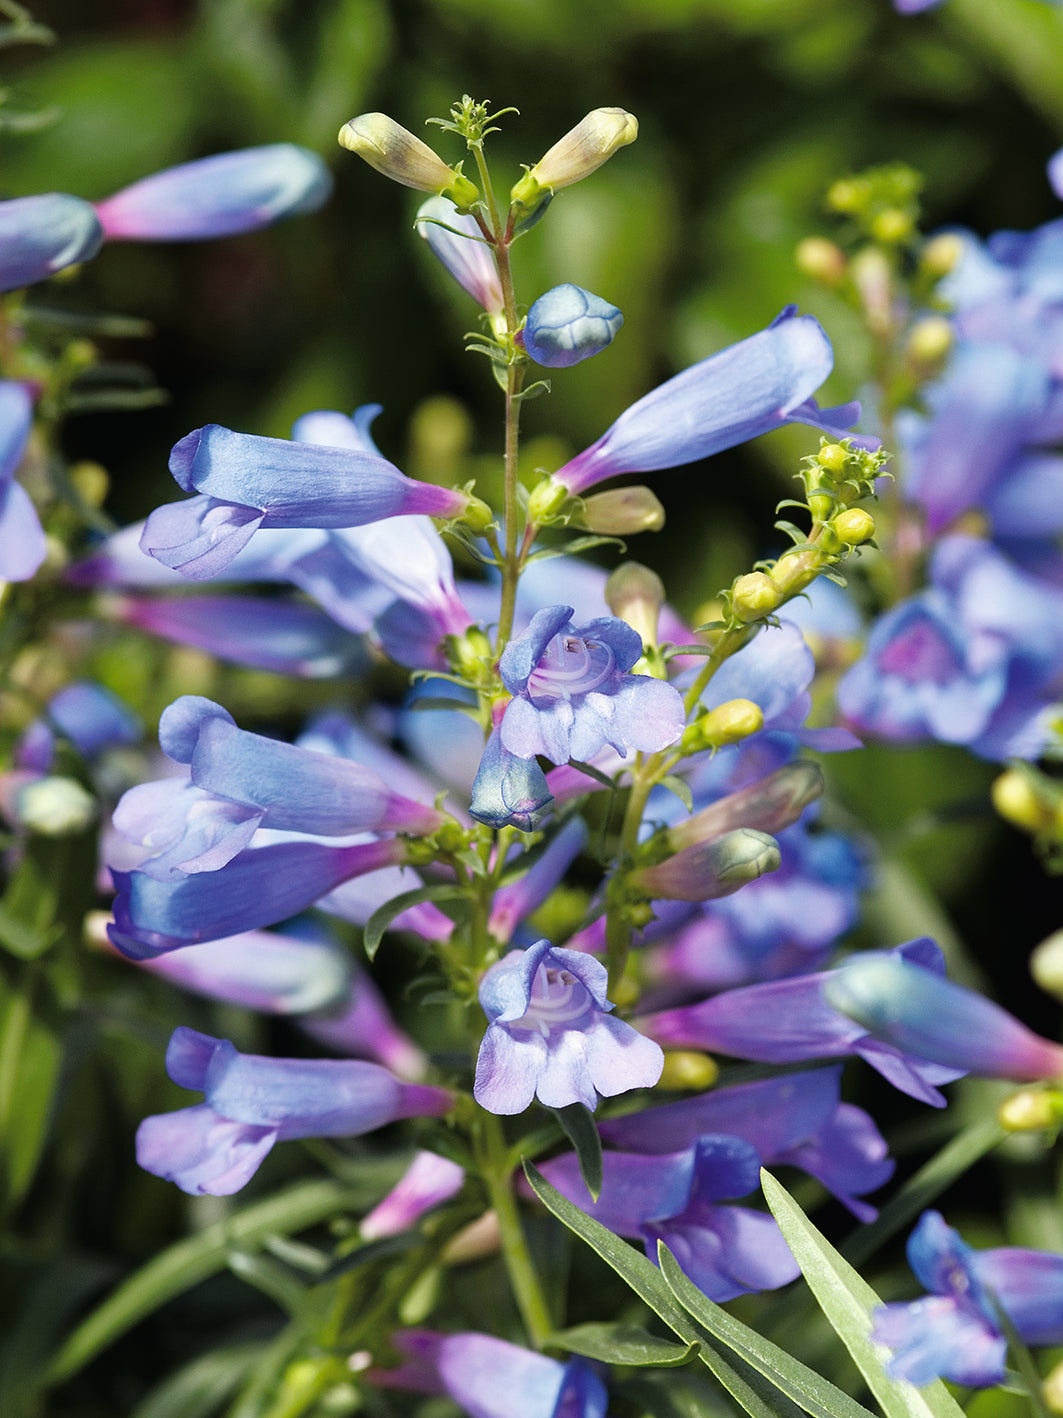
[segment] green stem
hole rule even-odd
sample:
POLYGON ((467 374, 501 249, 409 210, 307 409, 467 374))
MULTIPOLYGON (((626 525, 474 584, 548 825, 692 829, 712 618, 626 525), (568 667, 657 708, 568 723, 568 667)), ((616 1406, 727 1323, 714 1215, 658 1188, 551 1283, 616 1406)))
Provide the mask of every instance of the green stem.
POLYGON ((529 1339, 536 1349, 542 1349, 555 1326, 528 1247, 512 1186, 512 1177, 501 1120, 497 1116, 485 1112, 481 1116, 481 1135, 483 1146, 481 1164, 491 1203, 498 1220, 503 1257, 514 1295, 529 1339))

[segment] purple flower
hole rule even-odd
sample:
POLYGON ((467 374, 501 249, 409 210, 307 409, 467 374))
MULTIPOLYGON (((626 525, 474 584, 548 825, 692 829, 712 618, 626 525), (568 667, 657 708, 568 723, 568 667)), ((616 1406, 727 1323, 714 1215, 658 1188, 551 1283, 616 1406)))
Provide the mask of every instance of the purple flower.
POLYGON ((1063 1077, 1063 1047, 1033 1033, 1000 1006, 920 965, 895 954, 869 952, 854 956, 824 981, 823 992, 828 1004, 866 1029, 872 1038, 911 1054, 963 1071, 1022 1082, 1063 1077))
POLYGON ((488 314, 495 315, 502 313, 504 302, 496 265, 479 227, 472 216, 459 214, 451 200, 440 196, 432 196, 419 208, 415 224, 419 235, 426 240, 432 252, 441 262, 453 278, 475 299, 488 314))
POLYGON ((607 972, 604 966, 583 952, 554 948, 544 938, 525 951, 512 951, 485 973, 478 994, 489 1023, 477 1060, 474 1094, 481 1106, 497 1114, 520 1114, 536 1096, 545 1107, 562 1108, 578 1102, 594 1110, 599 1094, 608 1097, 657 1083, 664 1059, 658 1046, 627 1024, 611 1016, 612 1004, 606 999, 607 972))
POLYGON ((329 198, 333 182, 322 159, 314 152, 287 142, 213 155, 154 173, 96 204, 96 211, 108 240, 198 240, 225 236, 260 229, 279 219, 316 210, 329 198))
MULTIPOLYGON (((695 1004, 662 1011, 639 1020, 637 1026, 666 1047, 707 1049, 772 1064, 858 1054, 900 1090, 935 1107, 946 1103, 935 1085, 956 1079, 963 1071, 903 1052, 900 1048, 871 1036, 868 1030, 831 1006, 825 990, 837 973, 831 971, 745 986, 695 1004)), ((944 961, 938 946, 926 937, 898 946, 890 955, 900 956, 939 976, 944 974, 944 961)))
POLYGON ((514 826, 523 831, 534 831, 553 799, 544 774, 534 757, 525 759, 503 748, 500 729, 497 725, 491 732, 485 745, 471 790, 470 813, 473 818, 494 827, 514 826))
POLYGON ((585 1361, 576 1357, 566 1364, 485 1334, 467 1332, 447 1335, 425 1330, 409 1330, 391 1335, 391 1345, 405 1357, 403 1364, 391 1370, 372 1369, 368 1377, 379 1386, 432 1394, 446 1394, 472 1418, 605 1418, 607 1395, 603 1382, 585 1361))
POLYGON ((533 302, 518 338, 529 356, 539 365, 550 368, 570 367, 599 353, 610 344, 623 323, 623 316, 618 308, 596 295, 576 285, 566 283, 552 289, 533 302))
POLYGON ((1047 169, 1050 185, 1057 196, 1063 199, 1063 149, 1059 149, 1048 162, 1047 169))
POLYGON ((834 357, 828 338, 814 317, 796 315, 796 307, 790 306, 766 329, 685 370, 628 408, 603 436, 554 474, 554 481, 575 494, 618 474, 674 467, 699 460, 792 421, 808 423, 838 436, 859 416, 859 405, 820 411, 811 396, 831 371, 834 357))
POLYGON ((297 1060, 240 1054, 229 1041, 216 1039, 187 1028, 176 1029, 167 1052, 167 1071, 175 1084, 204 1092, 205 1103, 172 1113, 147 1117, 137 1132, 137 1161, 144 1169, 173 1182, 190 1194, 230 1195, 246 1184, 277 1139, 356 1136, 403 1118, 442 1115, 452 1107, 452 1094, 442 1089, 399 1081, 379 1065, 358 1060, 297 1060))
POLYGON ((464 1169, 457 1164, 432 1152, 419 1151, 398 1183, 379 1204, 362 1219, 359 1229, 364 1240, 377 1239, 397 1234, 412 1227, 421 1215, 453 1196, 462 1188, 465 1176, 464 1169))
POLYGON ((18 766, 40 772, 48 772, 52 766, 57 734, 68 741, 84 759, 91 760, 108 748, 129 746, 139 742, 144 732, 140 720, 126 704, 104 686, 88 681, 78 681, 67 686, 52 697, 47 706, 46 714, 28 727, 15 750, 15 761, 18 766))
POLYGON ((942 1377, 960 1384, 979 1387, 996 1385, 1004 1380, 1007 1342, 1001 1331, 996 1306, 1003 1310, 1024 1342, 1039 1345, 1063 1343, 1063 1256, 1039 1251, 1005 1247, 976 1252, 934 1211, 926 1211, 908 1240, 907 1255, 913 1272, 930 1294, 915 1302, 888 1304, 874 1311, 872 1340, 895 1351, 886 1366, 889 1376, 922 1386, 942 1377))
POLYGON ((172 450, 169 467, 180 487, 199 496, 158 508, 148 517, 140 545, 152 556, 192 579, 207 579, 225 568, 259 528, 347 528, 403 514, 420 513, 443 517, 462 515, 470 500, 465 493, 410 480, 382 456, 361 451, 237 433, 217 425, 208 425, 183 437, 172 450))
MULTIPOLYGON (((493 939, 502 943, 508 942, 520 922, 546 901, 586 842, 587 829, 581 817, 573 817, 561 828, 524 874, 500 886, 494 895, 488 929, 493 939)), ((519 869, 519 857, 513 865, 519 869)))
POLYGON ((188 873, 217 871, 246 847, 259 827, 339 838, 389 828, 419 834, 436 832, 448 818, 437 810, 392 792, 377 774, 349 760, 284 743, 241 730, 223 707, 199 696, 182 696, 164 711, 159 726, 160 747, 173 762, 189 766, 189 779, 171 778, 139 785, 125 793, 114 814, 115 827, 130 841, 142 843, 153 852, 137 869, 165 882, 188 873))
MULTIPOLYGON (((0 380, 0 581, 21 581, 30 579, 40 567, 46 552, 45 535, 30 497, 13 476, 23 457, 32 427, 33 397, 30 387, 22 383, 0 380)), ((3 252, 2 208, 8 204, 0 203, 0 252, 3 252)), ((0 254, 0 268, 4 258, 0 254)))
POLYGON ((91 204, 69 194, 47 193, 0 202, 0 291, 12 290, 46 279, 60 270, 96 256, 103 240, 103 229, 91 204))
POLYGON ((741 1294, 778 1287, 797 1277, 800 1271, 772 1216, 748 1208, 716 1205, 722 1200, 743 1196, 759 1188, 760 1157, 755 1147, 738 1136, 708 1133, 681 1152, 654 1155, 608 1151, 603 1154, 603 1186, 597 1202, 591 1204, 581 1178, 575 1154, 569 1153, 542 1165, 542 1172, 560 1192, 611 1230, 644 1240, 649 1257, 655 1261, 658 1239, 672 1251, 687 1276, 710 1298, 720 1303, 741 1294))

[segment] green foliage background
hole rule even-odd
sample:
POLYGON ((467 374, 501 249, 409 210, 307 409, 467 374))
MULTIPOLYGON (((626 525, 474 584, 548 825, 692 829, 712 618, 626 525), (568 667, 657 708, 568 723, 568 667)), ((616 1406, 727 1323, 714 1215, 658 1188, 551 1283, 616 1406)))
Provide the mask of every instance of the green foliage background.
MULTIPOLYGON (((475 474, 491 486, 501 426, 496 390, 481 363, 460 353, 472 312, 410 228, 418 197, 388 184, 334 144, 337 129, 356 112, 383 109, 414 130, 465 92, 520 109, 491 143, 494 170, 515 177, 591 107, 620 104, 640 117, 640 139, 588 183, 565 192, 514 255, 524 300, 565 279, 592 288, 623 308, 627 323, 609 354, 567 373, 527 413, 527 465, 552 467, 597 436, 628 403, 677 369, 763 326, 789 301, 818 316, 835 342, 837 362, 827 399, 849 399, 866 378, 864 341, 849 309, 795 272, 792 249, 805 234, 831 231, 821 195, 838 174, 900 158, 926 174, 926 224, 1026 228, 1060 215, 1043 167, 1063 141, 1063 12, 1032 0, 950 0, 934 14, 905 20, 883 0, 165 0, 55 0, 34 10, 60 37, 57 47, 0 53, 0 79, 21 107, 58 110, 55 122, 32 134, 3 134, 2 195, 62 189, 95 199, 159 167, 238 146, 291 139, 321 151, 336 173, 336 197, 323 212, 259 234, 200 246, 109 246, 55 302, 150 320, 150 339, 103 341, 107 358, 150 366, 170 402, 138 413, 83 413, 64 430, 69 455, 102 463, 112 476, 108 510, 123 523, 174 497, 165 462, 174 440, 205 421, 283 437, 302 411, 380 401, 379 443, 408 472, 449 482, 475 474)), ((103 958, 3 998, 0 1111, 11 1153, 0 1309, 0 1410, 6 1418, 188 1415, 213 1411, 152 1388, 170 1371, 221 1342, 233 1356, 276 1324, 274 1304, 225 1271, 172 1303, 46 1399, 40 1371, 83 1307, 177 1236, 223 1218, 224 1203, 187 1199, 132 1167, 131 1133, 142 1114, 179 1104, 160 1067, 168 1032, 179 1022, 229 1035, 244 1047, 277 1042, 261 1022, 190 1001, 103 958)), ((958 752, 871 750, 832 768, 837 801, 880 834, 892 866, 873 902, 872 929, 952 940, 953 925, 926 891, 940 886, 978 961, 1013 1005, 1028 1006, 1020 957, 1057 923, 1058 905, 1019 839, 993 826, 984 799, 991 770, 958 752)), ((667 570, 668 594, 688 613, 771 546, 772 511, 807 440, 794 428, 707 464, 663 475, 671 525, 635 555, 667 570)), ((294 712, 288 691, 268 675, 222 671, 126 637, 103 645, 95 669, 150 717, 181 689, 213 693, 246 719, 294 712)), ((1020 1242, 1063 1247, 1059 1219, 1040 1199, 1044 1162, 1018 1156, 988 1183, 1020 1242)), ((92 844, 65 860, 37 863, 42 880, 74 880, 92 844)), ((805 1313, 807 1363, 824 1362, 822 1336, 805 1313)), ((270 1180, 298 1179, 299 1157, 276 1158, 270 1180)), ((1008 1418, 1007 1397, 984 1399, 979 1418, 1008 1418)), ((910 1141, 915 1158, 932 1140, 934 1118, 910 1141)), ((481 1302, 506 1310, 485 1272, 481 1302)), ((195 1380, 209 1393, 208 1361, 195 1380)), ((1000 1234, 988 1209, 984 1235, 1000 1234)))

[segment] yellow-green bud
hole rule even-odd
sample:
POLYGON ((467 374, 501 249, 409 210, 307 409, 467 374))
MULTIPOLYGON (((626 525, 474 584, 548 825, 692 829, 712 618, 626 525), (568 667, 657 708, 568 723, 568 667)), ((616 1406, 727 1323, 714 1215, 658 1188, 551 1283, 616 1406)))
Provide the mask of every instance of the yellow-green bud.
POLYGON ((910 361, 920 369, 934 369, 946 358, 953 344, 954 334, 952 322, 942 315, 931 315, 917 322, 909 334, 906 352, 910 361))
POLYGON ((359 155, 375 170, 404 186, 448 197, 460 209, 467 209, 480 198, 475 185, 458 170, 449 166, 425 143, 385 114, 375 112, 361 115, 349 121, 341 128, 338 139, 341 146, 359 155))
POLYGON ((817 460, 823 468, 834 474, 840 473, 845 469, 849 456, 848 450, 841 443, 828 443, 823 445, 816 456, 817 460))
POLYGON ((657 1086, 665 1089, 701 1092, 711 1088, 718 1079, 719 1069, 714 1059, 703 1053, 685 1050, 674 1050, 665 1053, 663 1070, 657 1086))
POLYGON ((643 531, 659 531, 664 525, 665 509, 651 488, 641 485, 632 485, 591 495, 584 500, 583 510, 578 519, 578 524, 591 531, 609 535, 623 536, 643 531))
POLYGON ((51 837, 61 837, 82 831, 95 820, 97 813, 97 800, 75 779, 62 776, 47 776, 28 783, 17 795, 16 811, 19 822, 30 831, 51 837))
POLYGON ((830 522, 831 529, 842 543, 847 546, 857 546, 866 542, 875 534, 875 520, 865 509, 851 508, 839 512, 830 522))
POLYGON ((658 617, 665 598, 664 584, 655 572, 637 562, 631 561, 620 565, 608 578, 605 587, 605 598, 610 611, 637 631, 644 645, 657 646, 658 617))
POLYGON ((853 259, 850 265, 850 273, 873 333, 884 333, 891 330, 894 317, 892 270, 889 259, 883 251, 873 247, 865 247, 853 259))
POLYGON ((839 284, 844 277, 847 264, 845 254, 837 244, 825 238, 812 236, 803 239, 795 249, 795 263, 802 273, 831 286, 839 284))
POLYGON ((633 142, 638 134, 638 120, 622 108, 596 108, 554 145, 514 186, 511 193, 511 202, 527 209, 536 206, 544 194, 572 185, 594 172, 620 148, 633 142))
POLYGON ((952 271, 962 256, 964 248, 963 239, 954 233, 945 233, 935 236, 926 242, 920 255, 920 263, 925 271, 936 277, 941 277, 952 271))
POLYGON ((548 477, 538 484, 530 494, 527 513, 529 522, 540 523, 549 519, 556 515, 571 495, 563 485, 554 481, 552 477, 548 477))
POLYGON ((1030 957, 1029 966, 1032 978, 1039 987, 1059 999, 1063 999, 1063 929, 1050 935, 1035 948, 1030 957))
POLYGON ((469 524, 475 531, 482 532, 494 523, 494 514, 490 506, 484 500, 467 493, 467 502, 464 510, 459 514, 458 519, 469 524))
POLYGON ((826 200, 828 207, 835 211, 849 213, 856 212, 868 201, 870 194, 869 184, 863 177, 837 179, 828 190, 826 200))
POLYGON ((1060 1122, 1059 1097, 1044 1089, 1026 1088, 1008 1098, 998 1109, 997 1116, 1000 1125, 1010 1132, 1021 1132, 1041 1130, 1060 1122))
POLYGON ((734 615, 740 622, 749 623, 771 614, 783 601, 784 593, 773 577, 762 572, 752 572, 739 577, 732 586, 731 602, 734 615))
POLYGON ((451 637, 448 644, 449 653, 448 657, 453 671, 477 682, 482 676, 485 664, 490 664, 493 654, 490 642, 484 632, 474 625, 466 630, 462 635, 451 637))
POLYGON ((761 730, 764 723, 763 711, 759 705, 748 699, 736 698, 717 706, 699 720, 696 726, 708 747, 717 748, 738 742, 761 730))
POLYGON ((873 237, 877 240, 887 244, 897 244, 907 241, 912 235, 914 228, 913 214, 898 208, 887 208, 877 213, 870 222, 870 230, 873 237))
POLYGON ((107 472, 102 465, 91 461, 79 461, 70 470, 70 479, 76 490, 87 505, 98 508, 103 505, 109 490, 110 480, 107 472))
POLYGON ((1053 812, 1051 806, 1042 801, 1026 774, 1016 769, 1008 769, 993 782, 991 789, 991 799, 994 807, 1001 817, 1015 826, 1032 833, 1044 830, 1053 822, 1053 812))

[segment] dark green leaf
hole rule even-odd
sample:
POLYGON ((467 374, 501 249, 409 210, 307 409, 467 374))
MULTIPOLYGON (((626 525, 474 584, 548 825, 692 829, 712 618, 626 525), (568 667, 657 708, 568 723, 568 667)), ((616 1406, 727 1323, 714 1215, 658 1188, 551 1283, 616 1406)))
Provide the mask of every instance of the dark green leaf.
POLYGON ((633 1366, 677 1366, 685 1364, 696 1355, 698 1346, 695 1341, 685 1346, 653 1335, 640 1326, 632 1324, 589 1323, 555 1333, 549 1337, 549 1344, 600 1362, 633 1366))
POLYGON ((364 948, 370 960, 374 957, 383 936, 396 917, 412 906, 426 902, 463 899, 465 894, 461 887, 449 884, 437 884, 419 888, 403 893, 381 906, 370 917, 364 929, 364 948))
POLYGON ((608 545, 615 546, 622 553, 626 551, 626 544, 615 536, 593 534, 574 538, 556 546, 542 548, 532 553, 528 558, 528 562, 543 560, 561 556, 576 555, 600 546, 608 545))
POLYGON ((259 1341, 217 1349, 199 1356, 160 1383, 132 1413, 131 1418, 214 1418, 221 1406, 256 1367, 266 1351, 266 1346, 259 1341))
POLYGON ((570 765, 582 773, 592 778, 604 787, 614 791, 617 786, 615 780, 604 773, 593 765, 577 760, 571 759, 570 765))
POLYGON ((593 1201, 597 1201, 602 1187, 603 1169, 601 1140, 592 1114, 582 1103, 575 1103, 566 1107, 551 1109, 575 1149, 583 1181, 593 1201))

